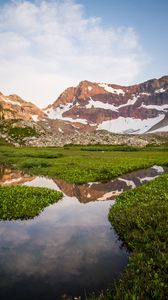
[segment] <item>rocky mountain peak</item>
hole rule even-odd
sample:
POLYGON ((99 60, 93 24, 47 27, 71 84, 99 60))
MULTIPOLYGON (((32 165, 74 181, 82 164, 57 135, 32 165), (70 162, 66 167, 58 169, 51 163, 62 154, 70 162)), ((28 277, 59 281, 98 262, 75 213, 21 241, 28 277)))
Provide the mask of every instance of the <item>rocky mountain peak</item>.
POLYGON ((82 81, 75 87, 69 87, 50 105, 43 111, 30 102, 25 101, 17 95, 5 96, 0 92, 0 117, 4 119, 15 119, 32 120, 36 122, 41 121, 47 130, 53 131, 60 134, 88 132, 99 130, 106 130, 113 133, 132 134, 137 134, 146 133, 150 131, 168 131, 168 76, 164 76, 159 79, 152 79, 142 83, 129 86, 124 86, 111 83, 97 83, 86 80, 82 81))
POLYGON ((73 130, 82 130, 78 126, 78 124, 84 124, 87 130, 106 130, 117 133, 143 133, 148 131, 158 123, 167 124, 168 102, 168 76, 165 76, 159 79, 152 79, 140 84, 129 86, 125 86, 109 83, 96 83, 85 80, 80 82, 77 86, 66 89, 50 107, 48 111, 45 111, 49 119, 56 120, 60 120, 68 122, 77 128, 73 130))
POLYGON ((56 108, 60 106, 61 105, 67 105, 65 104, 70 103, 75 96, 76 92, 76 88, 74 87, 70 87, 68 88, 62 93, 60 95, 53 103, 53 104, 48 105, 44 110, 45 111, 51 108, 51 107, 56 108))
POLYGON ((76 90, 76 97, 79 99, 86 99, 94 95, 100 94, 104 94, 105 93, 104 89, 101 86, 100 87, 98 83, 88 81, 84 80, 86 81, 81 81, 77 87, 76 90))

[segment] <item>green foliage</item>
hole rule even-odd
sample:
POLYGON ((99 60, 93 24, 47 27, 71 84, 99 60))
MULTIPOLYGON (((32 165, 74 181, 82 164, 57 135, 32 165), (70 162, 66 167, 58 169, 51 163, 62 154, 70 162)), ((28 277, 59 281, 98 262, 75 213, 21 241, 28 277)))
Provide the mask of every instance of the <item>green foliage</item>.
POLYGON ((136 151, 142 152, 143 151, 168 151, 168 143, 163 143, 158 145, 154 144, 148 144, 147 146, 143 147, 138 147, 126 145, 90 145, 83 146, 81 147, 81 151, 117 151, 133 152, 136 151))
POLYGON ((142 148, 138 147, 135 147, 127 145, 91 145, 89 146, 85 146, 81 147, 81 150, 84 151, 127 151, 125 152, 134 151, 142 151, 142 148))
POLYGON ((154 144, 150 144, 146 145, 145 150, 150 151, 168 151, 168 142, 164 142, 164 143, 158 145, 154 144))
POLYGON ((167 241, 168 233, 168 175, 165 174, 150 182, 145 185, 124 193, 117 198, 117 202, 110 210, 109 215, 109 219, 113 225, 120 237, 126 244, 133 253, 129 261, 128 267, 117 285, 114 299, 134 299, 138 300, 149 299, 167 299, 168 284, 168 253, 167 241))
POLYGON ((60 152, 55 152, 55 149, 51 149, 35 148, 23 148, 23 147, 18 149, 14 148, 2 147, 0 149, 0 155, 2 156, 9 157, 13 157, 28 158, 26 157, 35 158, 42 158, 46 159, 51 158, 56 158, 61 157, 64 155, 60 152))
MULTIPOLYGON (((27 157, 38 158, 44 158, 49 159, 62 157, 64 155, 61 153, 57 153, 53 152, 53 153, 50 151, 44 151, 42 150, 38 151, 36 150, 35 152, 29 153, 26 154, 27 157)), ((24 153, 23 156, 25 156, 24 153)))
POLYGON ((31 174, 37 175, 41 175, 59 178, 69 182, 80 183, 98 181, 107 181, 111 179, 134 170, 146 168, 155 164, 162 165, 168 165, 168 156, 166 152, 148 151, 103 151, 81 151, 79 147, 74 146, 66 149, 57 147, 53 148, 29 148, 23 147, 19 148, 9 147, 4 147, 0 146, 0 164, 13 166, 22 169, 26 169, 27 172, 31 171, 31 174))
POLYGON ((33 187, 22 186, 18 186, 12 187, 6 186, 4 187, 0 187, 0 219, 2 220, 21 219, 25 219, 32 218, 36 216, 41 212, 43 208, 57 201, 64 195, 60 192, 45 188, 33 187))
POLYGON ((32 160, 28 160, 21 162, 20 167, 24 169, 30 169, 35 168, 33 169, 42 168, 46 168, 51 166, 51 163, 47 161, 43 160, 36 159, 32 160))
POLYGON ((13 127, 15 128, 10 128, 8 132, 11 137, 17 139, 15 138, 20 139, 22 139, 26 137, 35 136, 37 136, 38 135, 35 129, 30 127, 20 128, 22 127, 13 127))

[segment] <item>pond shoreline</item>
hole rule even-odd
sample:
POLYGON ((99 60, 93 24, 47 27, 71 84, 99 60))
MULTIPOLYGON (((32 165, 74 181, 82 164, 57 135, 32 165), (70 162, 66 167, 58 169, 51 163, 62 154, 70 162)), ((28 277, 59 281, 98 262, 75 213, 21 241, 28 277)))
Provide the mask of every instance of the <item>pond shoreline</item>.
MULTIPOLYGON (((103 209, 104 211, 103 216, 104 220, 106 219, 105 223, 108 224, 107 215, 109 208, 109 204, 114 204, 114 200, 108 200, 111 199, 115 199, 117 192, 120 193, 119 190, 127 190, 136 186, 137 183, 141 184, 145 183, 153 177, 160 175, 164 171, 162 167, 155 166, 152 168, 150 168, 150 172, 146 170, 136 171, 129 174, 125 175, 121 178, 116 179, 111 181, 107 183, 90 183, 83 185, 77 185, 68 183, 55 179, 55 181, 51 181, 51 179, 42 177, 37 180, 37 178, 33 177, 32 178, 28 175, 23 175, 24 180, 20 176, 19 169, 17 172, 18 179, 20 178, 21 182, 25 185, 27 183, 23 181, 28 179, 27 184, 31 186, 36 185, 37 183, 41 186, 50 185, 52 189, 63 190, 64 195, 63 202, 55 204, 55 210, 53 205, 52 205, 45 209, 43 213, 39 216, 42 221, 46 214, 50 214, 57 211, 59 206, 66 205, 62 212, 67 217, 66 208, 71 212, 71 207, 77 209, 77 213, 75 213, 75 218, 77 218, 77 215, 85 220, 82 226, 91 218, 90 221, 97 211, 98 216, 103 209), (85 205, 86 216, 84 217, 83 213, 84 207, 83 205, 85 205), (134 174, 138 174, 137 175, 136 179, 132 179, 134 174), (82 202, 81 203, 81 209, 78 203, 82 202), (99 201, 94 200, 98 197, 99 201), (115 190, 114 194, 111 189, 115 190), (73 197, 78 197, 78 200, 75 200, 76 198, 73 197), (86 192, 83 192, 85 188, 86 192), (112 193, 109 195, 109 191, 112 193), (66 198, 70 200, 64 200, 66 198)), ((13 174, 10 179, 12 184, 18 184, 19 180, 13 181, 17 174, 13 174)), ((108 228, 108 235, 111 241, 112 235, 116 241, 117 237, 111 233, 108 228)), ((103 243, 107 243, 102 240, 101 244, 94 247, 99 248, 101 252, 102 250, 103 243)), ((98 223, 95 223, 94 232, 96 230, 96 226, 100 225, 100 220, 98 217, 98 223)), ((95 289, 89 288, 87 291, 87 296, 95 289)), ((88 228, 91 231, 93 221, 92 220, 88 228)), ((35 218, 33 222, 36 225, 38 218, 35 218)), ((100 298, 102 299, 108 299, 107 296, 101 296, 107 298, 100 298)), ((26 224, 32 224, 28 221, 26 221, 26 224)), ((102 232, 98 234, 100 239, 102 232)), ((129 254, 125 252, 127 259, 129 254)), ((74 299, 69 297, 63 299, 74 299)), ((80 295, 80 293, 75 293, 75 295, 80 295)), ((8 177, 9 175, 9 170, 7 170, 8 177)), ((19 224, 24 221, 19 221, 18 225, 19 224)), ((80 235, 80 237, 82 232, 80 228, 80 235)), ((109 251, 109 260, 111 256, 109 251)), ((125 260, 125 268, 127 264, 125 260)), ((103 270, 101 266, 101 274, 103 270)), ((85 299, 83 295, 81 299, 85 299)), ((8 179, 8 183, 10 182, 9 177, 8 179)), ((65 289, 64 294, 67 293, 65 289)), ((74 218, 72 214, 72 220, 74 218)), ((120 242, 120 248, 121 246, 121 240, 120 242)), ((92 287, 95 285, 93 283, 92 287)), ((13 224, 11 220, 11 224, 13 224)), ((89 238, 88 243, 90 238, 88 235, 89 238)))

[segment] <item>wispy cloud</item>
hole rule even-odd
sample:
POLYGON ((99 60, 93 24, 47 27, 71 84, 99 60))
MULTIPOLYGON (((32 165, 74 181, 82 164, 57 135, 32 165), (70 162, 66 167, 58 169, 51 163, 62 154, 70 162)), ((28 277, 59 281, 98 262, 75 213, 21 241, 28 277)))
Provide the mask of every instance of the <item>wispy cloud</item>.
POLYGON ((76 85, 79 81, 84 79, 101 82, 111 82, 129 84, 133 81, 142 69, 143 65, 147 62, 147 58, 143 51, 139 42, 138 37, 134 29, 122 27, 118 28, 108 27, 103 26, 102 20, 97 17, 88 18, 85 14, 83 6, 71 0, 65 1, 37 1, 33 2, 25 1, 14 1, 0 8, 0 37, 1 41, 0 54, 0 83, 2 92, 9 93, 18 93, 23 97, 35 102, 40 106, 44 106, 55 99, 65 88, 72 85, 76 85))

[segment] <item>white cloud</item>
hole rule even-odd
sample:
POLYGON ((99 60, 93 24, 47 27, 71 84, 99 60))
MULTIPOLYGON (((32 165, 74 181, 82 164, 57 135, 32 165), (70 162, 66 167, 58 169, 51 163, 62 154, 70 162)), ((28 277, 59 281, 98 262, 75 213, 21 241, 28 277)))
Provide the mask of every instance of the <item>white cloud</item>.
POLYGON ((1 41, 0 54, 0 90, 7 94, 12 93, 16 93, 24 98, 32 101, 42 107, 55 100, 58 95, 68 86, 75 85, 80 81, 85 79, 93 81, 104 82, 113 82, 123 84, 129 84, 133 82, 140 72, 148 60, 140 46, 137 35, 134 29, 121 27, 120 28, 104 27, 100 18, 95 17, 87 18, 84 13, 84 7, 70 0, 65 1, 37 1, 33 2, 25 1, 14 1, 0 8, 0 37, 1 41))

